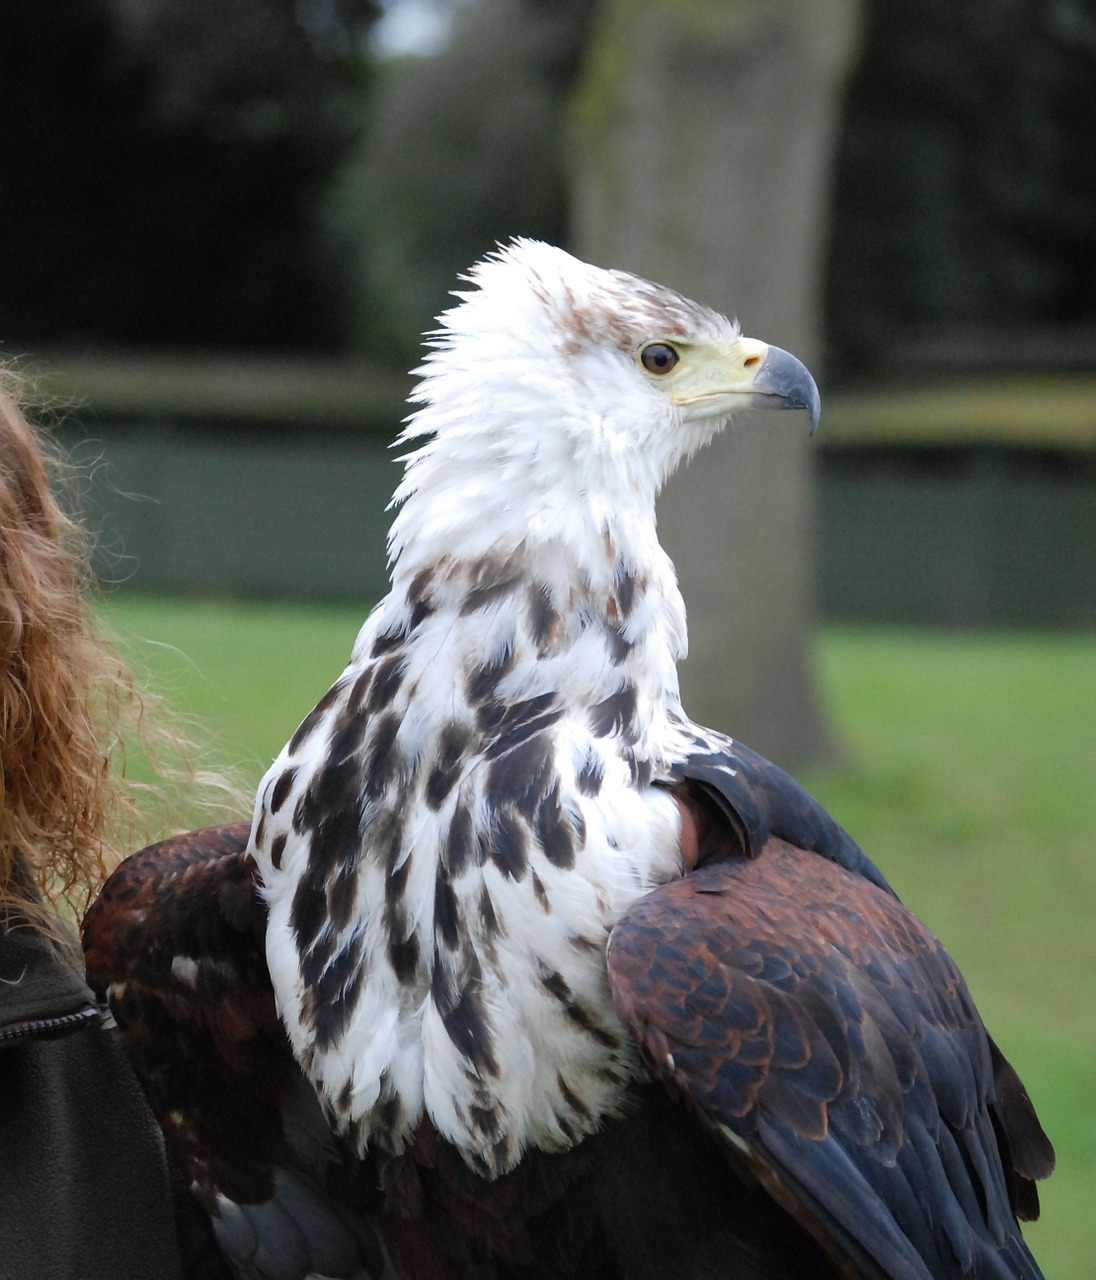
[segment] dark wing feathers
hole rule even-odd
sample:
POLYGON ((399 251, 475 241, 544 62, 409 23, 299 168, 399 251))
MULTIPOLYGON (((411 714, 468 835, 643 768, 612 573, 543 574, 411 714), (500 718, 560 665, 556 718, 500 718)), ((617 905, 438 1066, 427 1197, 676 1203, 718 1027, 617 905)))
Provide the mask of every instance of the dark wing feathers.
POLYGON ((1055 1165, 1055 1152, 1040 1124, 1033 1105, 1015 1070, 1004 1057, 994 1041, 989 1039, 994 1071, 994 1093, 998 1104, 992 1114, 1004 1160, 1006 1175, 1010 1178, 1012 1199, 1020 1220, 1035 1221, 1039 1215, 1039 1199, 1035 1182, 1050 1177, 1055 1165))
POLYGON ((855 1264, 849 1274, 922 1280, 976 1274, 1003 1278, 1039 1276, 1012 1216, 1035 1195, 1029 1176, 1048 1172, 1049 1147, 1018 1081, 991 1044, 958 970, 934 937, 887 891, 840 864, 776 838, 753 854, 717 861, 652 892, 628 911, 611 935, 609 977, 618 1011, 658 1073, 683 1093, 705 1120, 727 1138, 729 1153, 835 1255, 855 1264))
POLYGON ((383 1249, 369 1222, 373 1207, 367 1181, 338 1148, 313 1092, 296 1065, 278 1017, 265 959, 266 914, 258 890, 256 867, 245 853, 250 824, 236 823, 181 835, 134 854, 113 874, 83 923, 88 982, 109 1007, 175 1160, 211 1216, 218 1243, 239 1276, 267 1280, 298 1280, 314 1272, 334 1277, 386 1275, 383 1249))
POLYGON ((694 753, 670 768, 675 790, 681 788, 716 808, 727 822, 746 857, 755 857, 773 835, 795 846, 815 852, 892 893, 884 877, 854 840, 804 788, 782 769, 739 742, 713 735, 710 743, 698 735, 694 753))

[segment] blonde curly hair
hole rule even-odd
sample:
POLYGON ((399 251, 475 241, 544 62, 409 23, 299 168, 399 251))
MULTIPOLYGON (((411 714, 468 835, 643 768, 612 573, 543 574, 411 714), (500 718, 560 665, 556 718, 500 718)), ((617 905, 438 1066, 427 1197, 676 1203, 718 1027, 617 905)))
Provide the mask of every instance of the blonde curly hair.
POLYGON ((35 892, 17 868, 26 865, 48 905, 66 914, 81 914, 112 867, 120 838, 135 838, 141 821, 136 785, 123 779, 125 742, 136 742, 155 759, 157 742, 166 739, 186 758, 187 742, 144 713, 157 702, 139 692, 127 662, 103 634, 88 607, 87 593, 92 581, 84 532, 58 501, 57 488, 68 467, 57 448, 30 423, 23 410, 23 384, 14 372, 0 370, 0 906, 15 907, 43 922, 47 914, 35 906, 35 892))

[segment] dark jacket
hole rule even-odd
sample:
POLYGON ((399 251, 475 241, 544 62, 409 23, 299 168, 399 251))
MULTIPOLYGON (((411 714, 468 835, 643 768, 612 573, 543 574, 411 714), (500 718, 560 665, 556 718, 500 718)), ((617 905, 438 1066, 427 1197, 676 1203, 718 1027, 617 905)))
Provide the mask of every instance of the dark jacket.
POLYGON ((214 1246, 204 1216, 172 1180, 157 1127, 138 1084, 111 1032, 105 1029, 80 971, 66 949, 28 924, 0 920, 0 1280, 228 1280, 229 1275, 214 1246))

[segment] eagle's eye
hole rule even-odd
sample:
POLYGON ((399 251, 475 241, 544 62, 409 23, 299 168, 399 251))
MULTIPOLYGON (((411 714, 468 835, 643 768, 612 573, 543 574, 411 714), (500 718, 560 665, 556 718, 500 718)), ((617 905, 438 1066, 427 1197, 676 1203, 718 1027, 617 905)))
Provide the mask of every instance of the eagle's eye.
POLYGON ((672 371, 679 361, 678 352, 671 346, 662 342, 653 342, 644 347, 640 353, 640 360, 645 370, 654 375, 663 375, 672 371))

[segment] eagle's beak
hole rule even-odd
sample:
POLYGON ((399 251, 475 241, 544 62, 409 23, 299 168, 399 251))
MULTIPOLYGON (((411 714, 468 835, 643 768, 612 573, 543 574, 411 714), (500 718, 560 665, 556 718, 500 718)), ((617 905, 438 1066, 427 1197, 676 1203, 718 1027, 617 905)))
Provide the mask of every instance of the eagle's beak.
POLYGON ((672 401, 695 417, 722 417, 738 408, 749 407, 808 410, 811 435, 817 430, 821 412, 820 396, 815 381, 803 363, 786 351, 757 340, 743 336, 728 344, 704 342, 687 349, 678 367, 671 376, 675 379, 672 401))
POLYGON ((802 362, 785 350, 769 345, 754 378, 752 403, 756 408, 805 409, 809 412, 810 434, 815 434, 819 424, 821 412, 820 394, 812 375, 802 362))

